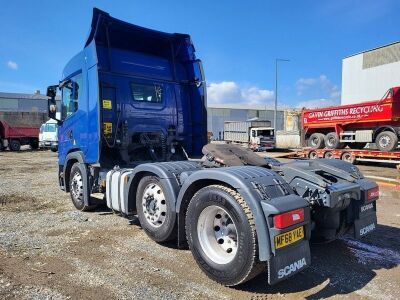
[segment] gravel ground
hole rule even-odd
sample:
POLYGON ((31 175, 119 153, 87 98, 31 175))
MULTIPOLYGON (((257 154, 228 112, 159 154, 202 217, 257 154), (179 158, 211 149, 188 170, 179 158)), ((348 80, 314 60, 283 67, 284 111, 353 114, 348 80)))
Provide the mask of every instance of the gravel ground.
POLYGON ((57 180, 57 155, 48 151, 22 151, 18 153, 0 152, 0 299, 124 299, 141 298, 180 299, 206 298, 221 299, 241 298, 264 299, 288 297, 297 299, 335 297, 384 299, 399 299, 400 273, 400 217, 399 190, 395 187, 383 187, 378 207, 378 230, 363 241, 343 239, 329 244, 312 245, 312 267, 290 279, 273 287, 267 286, 265 274, 237 288, 226 288, 211 281, 200 271, 188 250, 178 250, 174 244, 160 245, 150 240, 138 225, 136 218, 128 219, 115 215, 104 207, 90 213, 75 211, 67 195, 59 190, 57 180))

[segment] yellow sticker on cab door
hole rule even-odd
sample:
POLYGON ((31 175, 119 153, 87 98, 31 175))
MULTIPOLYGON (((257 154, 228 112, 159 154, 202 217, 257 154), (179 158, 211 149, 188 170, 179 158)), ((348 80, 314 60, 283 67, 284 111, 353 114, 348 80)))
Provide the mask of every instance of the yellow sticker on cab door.
POLYGON ((112 123, 110 122, 103 122, 103 132, 105 136, 110 136, 112 133, 112 123))
POLYGON ((103 99, 102 102, 103 109, 112 109, 112 101, 107 99, 103 99))

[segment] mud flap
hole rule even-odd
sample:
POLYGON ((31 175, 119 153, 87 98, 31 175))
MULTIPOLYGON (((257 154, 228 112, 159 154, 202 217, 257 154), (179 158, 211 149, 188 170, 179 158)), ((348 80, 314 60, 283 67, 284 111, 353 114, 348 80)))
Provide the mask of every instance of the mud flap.
POLYGON ((360 219, 355 220, 354 223, 354 238, 359 239, 370 233, 375 230, 376 230, 377 224, 377 218, 376 213, 374 213, 360 219))
POLYGON ((310 249, 308 240, 304 240, 295 245, 291 246, 286 249, 277 252, 275 256, 272 256, 268 263, 268 283, 272 285, 284 280, 305 269, 311 265, 311 260, 310 249))

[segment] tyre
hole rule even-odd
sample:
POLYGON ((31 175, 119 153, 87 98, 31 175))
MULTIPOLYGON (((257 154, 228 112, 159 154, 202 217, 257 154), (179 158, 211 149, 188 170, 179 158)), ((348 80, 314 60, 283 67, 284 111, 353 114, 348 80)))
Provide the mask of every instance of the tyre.
POLYGON ((21 145, 20 141, 18 140, 11 140, 9 144, 9 147, 11 151, 20 151, 21 145))
POLYGON ((340 139, 338 135, 334 132, 330 132, 325 136, 325 140, 324 138, 326 148, 331 149, 340 149, 344 148, 345 144, 340 142, 340 139))
POLYGON ((138 217, 142 228, 150 238, 157 242, 164 242, 175 238, 177 232, 175 224, 176 216, 173 204, 167 197, 165 187, 157 176, 145 176, 140 180, 136 196, 136 205, 138 217))
POLYGON ((57 152, 58 151, 58 147, 57 146, 55 147, 51 147, 51 151, 53 152, 57 152))
POLYGON ((353 164, 354 160, 354 159, 353 155, 349 152, 344 152, 341 156, 341 160, 348 162, 353 164))
POLYGON ((384 131, 380 133, 376 137, 375 141, 376 145, 380 151, 391 151, 395 149, 397 147, 398 143, 398 138, 396 134, 390 131, 384 131))
POLYGON ((314 133, 309 137, 308 142, 308 146, 314 149, 321 149, 325 147, 324 136, 325 138, 324 134, 318 133, 314 133))
POLYGON ((262 272, 265 268, 265 264, 259 261, 258 256, 258 246, 256 230, 252 213, 244 200, 235 190, 219 185, 212 185, 201 189, 195 194, 188 206, 186 217, 186 234, 190 250, 200 268, 203 270, 208 277, 217 282, 226 286, 234 286, 245 282, 253 278, 262 272))
POLYGON ((333 154, 331 151, 327 151, 326 153, 325 151, 324 158, 330 159, 334 159, 333 154))
POLYGON ((79 163, 75 163, 71 168, 69 185, 70 189, 70 193, 71 199, 75 208, 81 211, 87 211, 95 208, 95 204, 94 206, 89 206, 85 205, 84 198, 84 184, 83 175, 79 167, 79 163))
POLYGON ((318 155, 316 151, 310 151, 308 156, 309 156, 310 159, 318 159, 318 155))

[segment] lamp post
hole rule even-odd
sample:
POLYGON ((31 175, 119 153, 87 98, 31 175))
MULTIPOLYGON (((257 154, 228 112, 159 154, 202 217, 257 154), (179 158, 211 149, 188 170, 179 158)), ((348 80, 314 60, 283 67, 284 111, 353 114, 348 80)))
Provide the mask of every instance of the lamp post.
POLYGON ((282 59, 276 58, 275 61, 275 94, 274 113, 274 129, 276 133, 277 127, 277 112, 278 94, 278 62, 287 62, 291 61, 287 59, 282 59))

